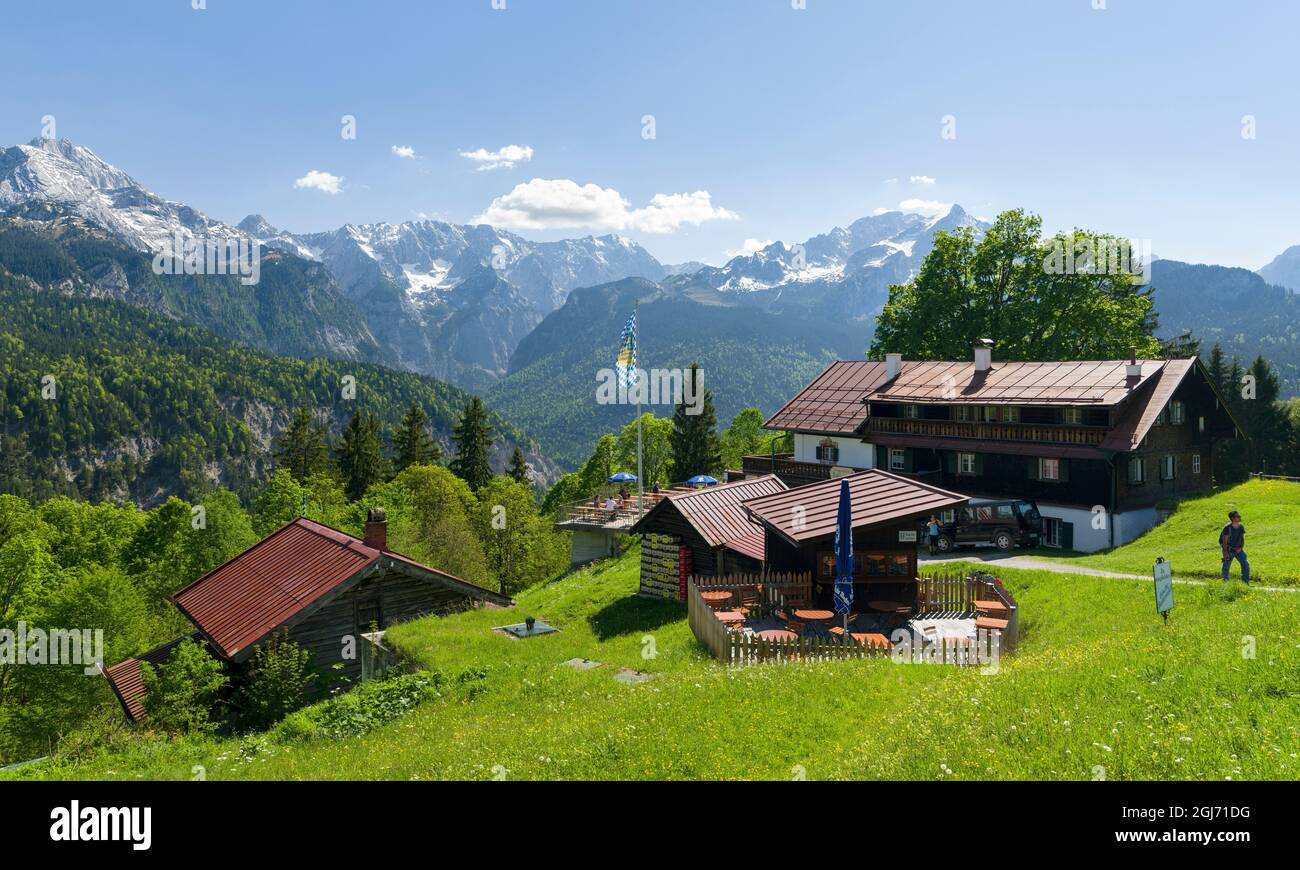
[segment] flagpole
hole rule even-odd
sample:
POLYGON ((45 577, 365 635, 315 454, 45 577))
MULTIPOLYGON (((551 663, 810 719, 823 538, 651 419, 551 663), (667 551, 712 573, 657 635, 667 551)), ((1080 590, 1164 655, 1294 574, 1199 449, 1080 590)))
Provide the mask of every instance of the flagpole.
MULTIPOLYGON (((636 422, 637 428, 637 481, 638 485, 637 502, 637 515, 639 520, 643 510, 643 481, 641 408, 641 390, 637 389, 637 398, 636 422)), ((634 320, 638 334, 633 338, 639 345, 639 333, 640 329, 639 316, 639 301, 634 307, 634 320)), ((634 376, 637 361, 634 354, 634 376)))

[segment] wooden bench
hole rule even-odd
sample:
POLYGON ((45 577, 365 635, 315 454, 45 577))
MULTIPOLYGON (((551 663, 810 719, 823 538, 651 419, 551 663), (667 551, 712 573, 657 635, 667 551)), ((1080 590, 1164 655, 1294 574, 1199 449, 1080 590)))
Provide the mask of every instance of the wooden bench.
POLYGON ((994 599, 992 600, 976 600, 974 603, 976 611, 981 614, 997 618, 1004 618, 1010 615, 1008 607, 999 600, 994 599))
POLYGON ((983 629, 989 631, 1003 631, 1008 627, 1009 621, 1005 619, 1000 619, 987 616, 979 616, 976 620, 976 626, 977 630, 983 629))

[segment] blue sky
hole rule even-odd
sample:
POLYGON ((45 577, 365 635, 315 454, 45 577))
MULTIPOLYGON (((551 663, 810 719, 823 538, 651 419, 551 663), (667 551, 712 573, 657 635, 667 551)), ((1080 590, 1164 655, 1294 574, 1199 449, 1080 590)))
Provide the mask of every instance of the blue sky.
POLYGON ((207 9, 193 11, 190 0, 81 0, 7 5, 0 28, 0 144, 25 142, 40 132, 42 116, 54 115, 59 135, 84 144, 158 193, 233 223, 252 211, 295 232, 422 215, 465 222, 487 214, 538 240, 621 231, 665 261, 721 261, 748 239, 797 241, 883 208, 937 209, 952 201, 983 217, 1014 206, 1040 213, 1049 231, 1074 225, 1150 240, 1158 256, 1257 268, 1300 239, 1300 121, 1296 94, 1300 3, 1184 0, 1069 0, 808 0, 800 11, 788 0, 507 0, 503 11, 487 0, 328 2, 324 0, 206 0, 207 9), (531 148, 531 158, 493 169, 462 154, 508 147, 531 148), (340 136, 343 115, 356 117, 356 139, 340 136), (942 137, 944 116, 956 117, 956 138, 942 137), (1256 139, 1242 138, 1245 115, 1255 117, 1256 139), (654 115, 655 137, 642 136, 645 115, 654 115), (294 186, 314 170, 317 186, 294 186))

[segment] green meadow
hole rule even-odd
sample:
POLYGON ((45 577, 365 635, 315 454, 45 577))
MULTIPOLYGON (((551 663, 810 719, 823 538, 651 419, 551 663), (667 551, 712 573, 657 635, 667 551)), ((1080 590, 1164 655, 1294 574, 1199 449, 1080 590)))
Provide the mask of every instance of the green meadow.
POLYGON ((227 739, 175 739, 120 731, 103 747, 81 755, 71 750, 0 778, 264 779, 920 779, 1300 779, 1300 594, 1244 589, 1240 584, 1180 587, 1168 625, 1155 614, 1151 582, 1032 571, 1001 572, 1021 606, 1021 647, 992 673, 941 665, 896 664, 888 660, 726 667, 709 658, 688 630, 684 605, 636 597, 638 549, 626 554, 521 594, 514 611, 482 610, 395 626, 388 635, 413 665, 441 674, 436 691, 385 702, 396 719, 366 730, 367 697, 360 694, 330 720, 360 722, 356 737, 313 734, 311 707, 267 733, 227 739), (490 629, 530 614, 562 629, 556 634, 513 641, 490 629), (614 679, 621 667, 653 675, 633 686, 614 679), (587 657, 602 666, 580 672, 561 663, 587 657))

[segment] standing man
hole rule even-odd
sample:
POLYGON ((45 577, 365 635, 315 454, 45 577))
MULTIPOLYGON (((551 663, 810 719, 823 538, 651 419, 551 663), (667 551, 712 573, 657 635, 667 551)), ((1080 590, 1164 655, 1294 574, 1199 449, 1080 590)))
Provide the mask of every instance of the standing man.
POLYGON ((1250 568, 1244 548, 1244 541, 1245 529, 1238 511, 1234 510, 1228 513, 1229 523, 1223 527, 1219 540, 1222 551, 1222 579, 1226 582, 1229 578, 1231 562, 1234 558, 1240 563, 1242 582, 1249 584, 1250 568))

